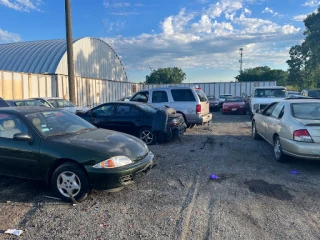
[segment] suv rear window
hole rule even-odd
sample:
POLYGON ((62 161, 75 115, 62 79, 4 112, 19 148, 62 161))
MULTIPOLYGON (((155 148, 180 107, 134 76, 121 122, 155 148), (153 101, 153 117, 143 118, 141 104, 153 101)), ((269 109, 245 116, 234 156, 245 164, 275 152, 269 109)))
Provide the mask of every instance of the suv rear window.
POLYGON ((176 101, 195 101, 195 98, 193 94, 191 89, 173 89, 175 90, 171 90, 172 96, 175 102, 176 101))
POLYGON ((292 114, 295 118, 313 120, 320 120, 320 103, 316 103, 312 102, 310 103, 293 103, 292 106, 292 114))
POLYGON ((207 102, 208 100, 206 95, 202 90, 196 89, 195 91, 197 94, 200 100, 200 102, 207 102))

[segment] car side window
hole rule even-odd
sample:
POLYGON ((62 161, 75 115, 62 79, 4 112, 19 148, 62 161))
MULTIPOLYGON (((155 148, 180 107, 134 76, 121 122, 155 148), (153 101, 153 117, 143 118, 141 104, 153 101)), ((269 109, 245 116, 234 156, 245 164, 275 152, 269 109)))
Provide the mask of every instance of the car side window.
POLYGON ((152 96, 152 103, 155 103, 168 102, 168 98, 167 93, 166 91, 153 91, 152 96))
POLYGON ((173 89, 175 90, 171 90, 172 96, 174 101, 196 101, 196 100, 191 89, 173 89))
POLYGON ((27 127, 19 118, 14 115, 8 114, 0 114, 0 138, 8 138, 12 139, 15 134, 18 133, 24 133, 28 132, 28 128, 27 127))
POLYGON ((134 106, 126 105, 119 105, 115 111, 115 116, 138 116, 140 115, 140 111, 134 106))
POLYGON ((51 104, 56 108, 59 108, 59 106, 56 101, 57 100, 52 99, 47 101, 51 104))
POLYGON ((149 93, 147 92, 139 92, 141 93, 137 93, 131 100, 131 101, 142 102, 148 102, 149 93))
POLYGON ((263 111, 263 115, 270 116, 273 111, 276 107, 278 103, 276 102, 271 104, 263 111))
POLYGON ((50 107, 50 105, 45 101, 41 99, 37 100, 39 101, 47 107, 50 107))
POLYGON ((91 111, 91 113, 99 117, 107 116, 111 116, 113 114, 114 108, 114 104, 106 104, 108 105, 104 105, 96 108, 91 111))
POLYGON ((279 103, 276 107, 271 114, 271 116, 276 118, 280 118, 280 115, 283 110, 284 112, 284 103, 279 103))

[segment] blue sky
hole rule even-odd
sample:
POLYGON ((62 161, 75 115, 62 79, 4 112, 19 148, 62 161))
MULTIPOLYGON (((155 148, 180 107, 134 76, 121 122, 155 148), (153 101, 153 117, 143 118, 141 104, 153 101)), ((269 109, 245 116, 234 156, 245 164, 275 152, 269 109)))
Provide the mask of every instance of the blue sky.
MULTIPOLYGON (((239 48, 243 48, 243 69, 266 65, 272 68, 287 70, 286 60, 290 57, 288 53, 291 46, 301 43, 304 38, 303 34, 304 28, 303 19, 309 14, 317 10, 320 0, 171 0, 154 1, 150 0, 126 0, 122 1, 108 0, 72 0, 73 38, 90 37, 102 38, 113 47, 122 60, 128 74, 129 81, 138 82, 143 82, 152 69, 167 67, 180 67, 187 75, 186 82, 234 81, 234 77, 239 73, 239 48)), ((65 38, 65 25, 64 0, 0 0, 0 43, 65 38)))

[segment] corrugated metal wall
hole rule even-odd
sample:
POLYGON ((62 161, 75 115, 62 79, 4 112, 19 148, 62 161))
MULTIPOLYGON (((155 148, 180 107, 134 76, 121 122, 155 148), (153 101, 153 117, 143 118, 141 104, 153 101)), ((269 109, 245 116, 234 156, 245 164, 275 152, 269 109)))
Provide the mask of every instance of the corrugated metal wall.
MULTIPOLYGON (((64 75, 48 75, 36 74, 20 73, 4 71, 0 71, 0 97, 7 100, 14 99, 25 99, 35 97, 61 97, 67 99, 69 91, 68 86, 68 77, 64 75)), ((143 89, 143 85, 136 83, 104 80, 87 78, 76 77, 76 83, 77 105, 82 106, 95 106, 106 102, 115 101, 123 97, 130 96, 135 92, 143 89)))
POLYGON ((251 95, 251 93, 254 87, 269 86, 276 86, 276 81, 264 81, 260 82, 229 82, 207 83, 195 83, 173 84, 152 84, 144 85, 143 88, 146 89, 150 89, 158 87, 177 86, 192 87, 197 86, 201 88, 206 94, 208 96, 217 96, 217 97, 222 94, 231 94, 235 96, 239 96, 243 94, 244 93, 248 95, 251 95))
MULTIPOLYGON (((254 87, 261 86, 276 86, 276 81, 254 82, 245 82, 241 83, 231 82, 209 83, 194 83, 162 85, 145 85, 137 83, 116 81, 104 80, 88 78, 76 77, 76 83, 77 105, 82 106, 87 106, 92 107, 107 102, 115 101, 123 97, 130 96, 135 92, 145 89, 168 86, 184 86, 191 87, 198 86, 209 96, 213 95, 218 96, 224 93, 228 93, 239 96, 243 93, 250 95, 254 87)), ((68 76, 64 75, 50 75, 34 74, 0 71, 0 96, 4 99, 25 99, 35 97, 61 97, 67 99, 69 98, 68 81, 68 76)))
MULTIPOLYGON (((83 38, 77 41, 73 44, 75 75, 97 79, 102 79, 118 81, 128 81, 126 73, 124 68, 120 59, 113 49, 105 42, 99 39, 86 37, 88 38, 83 38)), ((65 52, 60 61, 55 72, 57 74, 68 75, 67 52, 65 52)))

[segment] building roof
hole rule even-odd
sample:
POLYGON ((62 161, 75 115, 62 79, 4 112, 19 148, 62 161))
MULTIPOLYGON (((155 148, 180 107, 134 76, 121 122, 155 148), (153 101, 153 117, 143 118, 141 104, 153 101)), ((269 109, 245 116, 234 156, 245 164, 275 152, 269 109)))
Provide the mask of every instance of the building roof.
MULTIPOLYGON (((0 44, 0 70, 15 72, 20 72, 40 74, 55 74, 68 75, 67 50, 66 39, 61 40, 48 40, 14 43, 4 44, 0 44)), ((128 81, 124 67, 119 57, 109 44, 102 40, 97 38, 85 37, 86 38, 73 39, 73 55, 74 59, 75 75, 88 78, 101 79, 117 81, 128 81)))
MULTIPOLYGON (((62 40, 48 40, 36 41, 13 43, 4 44, 0 44, 0 70, 4 70, 16 72, 41 73, 55 73, 55 72, 60 61, 67 49, 66 40, 64 39, 62 40)), ((74 43, 80 39, 74 39, 73 42, 74 43)))

